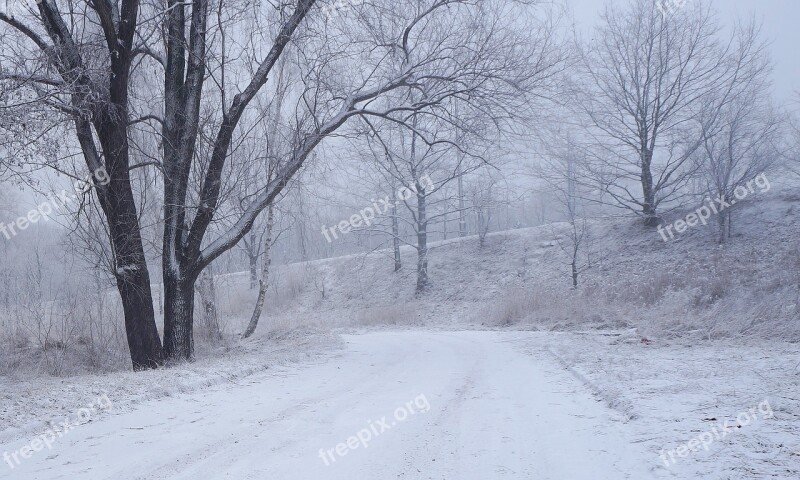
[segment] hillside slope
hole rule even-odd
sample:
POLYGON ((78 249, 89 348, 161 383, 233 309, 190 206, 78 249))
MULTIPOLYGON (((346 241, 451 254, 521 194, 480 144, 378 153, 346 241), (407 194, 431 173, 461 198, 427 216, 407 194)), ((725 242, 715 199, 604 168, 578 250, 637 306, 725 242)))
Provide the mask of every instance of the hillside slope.
MULTIPOLYGON (((571 328, 638 328, 643 336, 695 335, 706 339, 745 335, 772 336, 788 340, 800 340, 800 323, 797 310, 800 269, 796 239, 800 230, 797 188, 775 185, 772 190, 736 207, 734 214, 734 237, 725 245, 716 244, 717 225, 699 226, 666 243, 655 230, 645 228, 634 219, 600 218, 588 220, 589 239, 581 252, 581 263, 586 265, 577 290, 572 290, 567 253, 569 224, 557 224, 490 234, 483 249, 475 236, 435 243, 430 253, 431 291, 423 295, 414 295, 416 252, 408 247, 402 249, 403 270, 394 274, 390 252, 382 251, 276 267, 261 333, 304 326, 330 328, 372 325, 421 325, 448 328, 462 326, 558 329, 571 328)), ((218 277, 221 312, 230 332, 242 331, 256 294, 248 289, 246 273, 218 277)))

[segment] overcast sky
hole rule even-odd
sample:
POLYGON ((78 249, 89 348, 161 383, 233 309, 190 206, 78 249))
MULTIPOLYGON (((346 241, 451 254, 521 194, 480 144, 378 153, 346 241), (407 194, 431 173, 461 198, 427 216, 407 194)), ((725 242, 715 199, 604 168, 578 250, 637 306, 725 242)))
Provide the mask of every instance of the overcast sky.
MULTIPOLYGON (((783 104, 798 99, 794 93, 800 91, 800 0, 713 0, 713 6, 720 14, 725 24, 730 25, 737 18, 748 18, 754 15, 763 25, 762 33, 767 40, 771 42, 773 60, 775 69, 774 74, 775 97, 783 104)), ((574 12, 579 29, 589 28, 599 20, 599 14, 607 0, 566 0, 574 12)), ((611 0, 616 3, 627 3, 628 0, 611 0)), ((795 103, 794 108, 800 107, 795 103)))

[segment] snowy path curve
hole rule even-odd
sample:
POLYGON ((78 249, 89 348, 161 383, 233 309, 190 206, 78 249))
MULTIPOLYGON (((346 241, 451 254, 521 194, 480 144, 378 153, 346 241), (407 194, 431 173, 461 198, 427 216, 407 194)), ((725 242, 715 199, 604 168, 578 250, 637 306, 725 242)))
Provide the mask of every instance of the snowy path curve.
MULTIPOLYGON (((250 376, 246 381, 142 404, 132 411, 113 413, 74 429, 55 442, 52 449, 39 451, 13 469, 0 464, 0 478, 48 480, 55 479, 282 479, 413 479, 474 480, 504 479, 603 480, 652 478, 659 457, 630 442, 624 425, 567 372, 545 355, 528 355, 519 348, 517 340, 525 333, 419 331, 415 332, 384 332, 346 336, 347 350, 316 363, 250 376)), ((0 450, 14 451, 31 440, 0 446, 0 450)))

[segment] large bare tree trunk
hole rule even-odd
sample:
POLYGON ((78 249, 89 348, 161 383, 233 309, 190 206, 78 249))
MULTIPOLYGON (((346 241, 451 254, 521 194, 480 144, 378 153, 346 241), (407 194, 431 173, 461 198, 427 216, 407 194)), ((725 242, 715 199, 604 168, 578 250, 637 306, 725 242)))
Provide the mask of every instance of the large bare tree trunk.
MULTIPOLYGON (((133 369, 137 371, 157 367, 163 363, 162 347, 156 323, 149 272, 144 251, 138 213, 131 185, 129 150, 127 131, 127 92, 122 90, 128 88, 126 83, 112 89, 113 104, 108 108, 115 113, 105 112, 107 117, 100 119, 95 126, 100 144, 105 154, 105 169, 109 185, 96 188, 101 207, 108 221, 111 245, 114 255, 115 276, 125 318, 125 327, 133 369)), ((95 157, 94 143, 91 139, 91 127, 83 120, 77 120, 76 125, 82 147, 90 169, 100 162, 95 157)), ((102 179, 95 178, 97 183, 102 179)))
POLYGON ((643 198, 642 213, 644 217, 645 225, 649 227, 657 227, 660 222, 657 213, 655 199, 655 191, 653 183, 653 179, 651 170, 652 160, 652 152, 646 147, 644 147, 641 156, 641 181, 643 192, 643 198))
POLYGON ((258 285, 257 261, 257 258, 253 256, 249 256, 248 261, 249 259, 250 283, 250 288, 251 290, 255 289, 258 285))
POLYGON ((194 310, 194 289, 195 279, 188 279, 180 276, 170 275, 170 278, 164 278, 165 302, 164 351, 165 358, 169 360, 192 359, 194 350, 193 330, 194 310))
POLYGON ((203 320, 202 324, 209 339, 215 342, 221 341, 223 337, 220 325, 216 299, 216 292, 214 280, 214 271, 212 262, 203 272, 200 277, 198 292, 200 296, 202 306, 203 320))
POLYGON ((487 218, 488 214, 486 206, 481 205, 477 209, 477 224, 479 240, 479 247, 482 248, 485 246, 485 241, 487 236, 489 232, 489 222, 487 218))
POLYGON ((217 129, 207 167, 200 188, 198 206, 191 222, 187 221, 187 196, 190 174, 199 130, 200 108, 206 68, 207 1, 199 1, 192 11, 190 53, 186 51, 185 35, 186 21, 180 2, 170 0, 167 16, 167 56, 165 72, 164 166, 165 174, 165 216, 163 266, 165 283, 164 354, 167 359, 191 359, 193 355, 193 320, 194 286, 200 272, 215 259, 232 248, 251 231, 256 216, 273 202, 322 139, 345 123, 350 116, 341 115, 321 126, 302 141, 292 155, 290 161, 281 167, 268 187, 254 198, 253 204, 231 229, 204 249, 203 243, 220 201, 224 170, 237 126, 249 105, 265 84, 296 30, 314 4, 316 0, 299 0, 292 14, 283 24, 272 47, 244 90, 232 98, 217 129))
POLYGON ((107 214, 113 250, 116 260, 116 279, 124 314, 126 334, 133 368, 137 371, 157 367, 163 363, 161 342, 155 320, 155 315, 148 268, 145 259, 138 221, 132 195, 126 199, 124 194, 122 199, 116 198, 108 202, 113 205, 107 214))
POLYGON ((259 293, 252 317, 247 328, 241 337, 245 338, 249 338, 255 331, 258 325, 263 309, 269 284, 269 274, 271 262, 271 248, 273 235, 274 219, 274 209, 271 204, 268 208, 268 214, 267 229, 264 244, 264 256, 262 273, 262 277, 259 281, 259 293))
POLYGON ((125 205, 114 209, 108 217, 114 253, 117 261, 116 272, 117 286, 123 308, 126 333, 133 369, 137 371, 157 367, 163 363, 161 340, 157 329, 148 268, 145 259, 135 207, 125 205))
MULTIPOLYGON (((718 244, 724 244, 731 236, 731 211, 723 211, 719 213, 718 218, 719 231, 718 244)), ((730 201, 726 195, 725 201, 730 202, 730 201)))
POLYGON ((100 23, 108 45, 113 45, 113 53, 107 56, 110 68, 106 75, 93 76, 83 57, 83 44, 73 38, 73 19, 66 20, 54 2, 37 2, 38 14, 45 37, 40 37, 37 28, 26 27, 19 19, 11 17, 0 11, 0 20, 21 32, 35 43, 49 63, 70 88, 63 92, 76 112, 73 119, 76 135, 87 167, 94 176, 95 188, 101 209, 108 222, 109 240, 113 253, 115 277, 125 317, 125 326, 133 368, 137 370, 157 367, 163 362, 162 349, 156 324, 148 269, 145 257, 135 198, 131 187, 128 130, 130 115, 128 93, 136 25, 139 5, 138 0, 126 0, 114 15, 108 3, 94 4, 98 13, 107 13, 100 23))
POLYGON ((579 285, 579 274, 577 266, 577 252, 576 255, 573 259, 571 263, 571 270, 572 276, 573 288, 577 288, 579 285))

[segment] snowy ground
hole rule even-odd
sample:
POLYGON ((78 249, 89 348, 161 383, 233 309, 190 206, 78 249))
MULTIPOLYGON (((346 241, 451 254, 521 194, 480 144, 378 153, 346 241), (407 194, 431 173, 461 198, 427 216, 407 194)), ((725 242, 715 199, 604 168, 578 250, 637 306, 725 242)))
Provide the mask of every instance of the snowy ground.
MULTIPOLYGON (((307 480, 349 478, 456 479, 509 479, 797 478, 800 459, 791 453, 799 447, 798 386, 797 366, 800 356, 797 346, 706 344, 689 349, 682 345, 643 345, 624 335, 499 332, 384 331, 345 336, 345 350, 200 390, 118 408, 118 400, 109 392, 112 409, 71 430, 12 469, 4 464, 2 478, 39 479, 112 479, 274 478, 307 480), (667 469, 659 455, 661 449, 672 449, 709 429, 713 417, 719 423, 770 399, 775 418, 759 420, 711 445, 709 451, 690 454, 667 469)), ((34 435, 0 444, 0 450, 12 453, 33 445, 34 435)))
POLYGON ((653 457, 666 454, 671 472, 684 479, 800 479, 800 345, 771 340, 741 339, 724 342, 679 340, 642 344, 640 337, 626 334, 587 332, 535 334, 521 341, 530 352, 543 352, 556 359, 595 392, 597 398, 629 418, 627 429, 634 434, 635 442, 647 447, 653 457), (666 453, 706 433, 716 436, 707 450, 702 448, 674 461, 666 453), (766 401, 775 416, 766 420, 757 410, 756 420, 748 422, 749 411, 766 401), (720 425, 727 420, 731 430, 722 438, 720 425), (743 426, 738 429, 740 413, 743 426))
POLYGON ((116 411, 122 411, 148 400, 154 400, 182 393, 196 392, 216 384, 234 384, 241 379, 260 371, 283 368, 295 362, 305 360, 341 347, 341 340, 334 334, 305 331, 297 331, 279 338, 258 338, 229 348, 221 347, 219 352, 200 358, 195 362, 155 371, 137 372, 115 372, 102 375, 85 375, 66 378, 36 377, 15 380, 0 376, 0 443, 42 431, 52 422, 59 421, 95 400, 99 396, 105 394, 112 400, 116 411))

